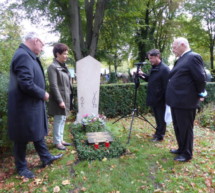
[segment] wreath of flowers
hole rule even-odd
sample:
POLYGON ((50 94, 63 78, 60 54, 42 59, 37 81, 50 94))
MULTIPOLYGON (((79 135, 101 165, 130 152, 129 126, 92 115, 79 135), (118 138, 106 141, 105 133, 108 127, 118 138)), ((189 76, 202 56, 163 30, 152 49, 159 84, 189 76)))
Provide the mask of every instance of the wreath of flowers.
POLYGON ((106 123, 106 116, 105 116, 101 114, 96 115, 94 114, 88 115, 90 114, 85 114, 81 120, 81 123, 85 128, 93 130, 96 130, 100 128, 104 128, 106 123))

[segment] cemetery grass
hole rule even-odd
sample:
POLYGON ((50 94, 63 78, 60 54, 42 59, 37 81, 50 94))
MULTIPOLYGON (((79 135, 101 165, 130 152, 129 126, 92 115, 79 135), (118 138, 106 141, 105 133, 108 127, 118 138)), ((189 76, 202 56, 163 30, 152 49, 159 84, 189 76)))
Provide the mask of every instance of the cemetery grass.
MULTIPOLYGON (((154 132, 153 128, 145 122, 135 118, 131 135, 130 143, 126 145, 127 153, 119 158, 109 159, 104 158, 102 161, 78 161, 77 157, 77 153, 74 146, 68 147, 64 154, 63 158, 54 162, 51 166, 42 169, 38 167, 40 161, 31 144, 29 144, 27 158, 30 168, 36 175, 35 179, 28 180, 21 178, 16 174, 12 157, 6 157, 1 160, 0 167, 1 171, 0 176, 0 192, 46 192, 77 193, 81 192, 90 193, 129 193, 140 192, 151 193, 155 192, 172 193, 199 193, 201 192, 214 193, 215 187, 215 131, 205 128, 200 128, 196 122, 195 129, 194 156, 192 161, 183 163, 173 161, 174 155, 169 153, 169 149, 177 147, 172 126, 168 126, 166 135, 164 141, 160 142, 152 142, 151 137, 154 132)), ((109 119, 108 126, 112 132, 122 143, 126 144, 128 137, 128 131, 131 119, 122 119, 114 125, 112 123, 115 119, 109 119)), ((57 154, 61 152, 52 146, 52 133, 50 132, 46 140, 52 154, 57 154)), ((65 129, 66 141, 72 141, 72 136, 69 130, 69 121, 65 129)), ((155 120, 150 116, 146 117, 152 124, 155 120)))

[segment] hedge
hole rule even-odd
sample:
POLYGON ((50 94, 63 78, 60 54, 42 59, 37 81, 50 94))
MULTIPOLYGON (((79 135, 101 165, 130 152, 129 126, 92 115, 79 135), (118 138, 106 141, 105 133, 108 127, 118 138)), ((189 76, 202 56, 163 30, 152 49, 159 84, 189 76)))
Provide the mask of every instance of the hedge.
MULTIPOLYGON (((132 83, 128 83, 124 84, 105 84, 100 86, 100 92, 99 113, 103 114, 110 118, 131 114, 132 110, 134 109, 134 105, 135 85, 132 83)), ((141 114, 149 112, 149 108, 146 104, 146 93, 147 85, 146 83, 142 83, 137 90, 137 94, 136 107, 137 105, 139 112, 137 113, 141 114)), ((77 91, 75 86, 74 88, 74 107, 77 112, 77 91)))

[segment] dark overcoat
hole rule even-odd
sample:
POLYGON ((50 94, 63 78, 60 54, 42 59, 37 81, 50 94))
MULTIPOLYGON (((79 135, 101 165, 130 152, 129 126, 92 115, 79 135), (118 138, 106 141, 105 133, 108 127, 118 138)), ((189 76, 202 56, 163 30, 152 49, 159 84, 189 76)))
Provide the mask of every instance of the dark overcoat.
POLYGON ((157 65, 153 65, 148 75, 144 75, 145 77, 145 79, 148 83, 147 93, 147 97, 146 101, 148 106, 155 107, 159 104, 165 104, 165 94, 166 88, 168 81, 168 76, 170 71, 168 66, 162 62, 161 63, 157 65))
POLYGON ((203 66, 203 61, 200 55, 191 51, 189 51, 179 58, 176 64, 172 70, 171 70, 167 87, 166 96, 166 100, 168 105, 175 108, 190 109, 194 109, 198 107, 199 99, 199 93, 203 92, 205 88, 206 83, 204 67, 203 66))
POLYGON ((50 98, 48 104, 48 113, 50 116, 59 115, 64 115, 68 116, 70 112, 71 107, 72 93, 71 77, 69 72, 65 64, 60 64, 55 58, 53 62, 48 68, 48 74, 50 93, 50 98), (60 107, 59 104, 64 101, 66 107, 65 109, 60 107))
POLYGON ((45 92, 45 81, 43 69, 39 59, 28 47, 23 44, 21 44, 15 53, 12 60, 10 71, 10 77, 8 99, 8 127, 9 135, 10 139, 19 142, 38 141, 44 138, 45 135, 47 135, 47 119, 45 109, 45 104, 44 100, 45 92))

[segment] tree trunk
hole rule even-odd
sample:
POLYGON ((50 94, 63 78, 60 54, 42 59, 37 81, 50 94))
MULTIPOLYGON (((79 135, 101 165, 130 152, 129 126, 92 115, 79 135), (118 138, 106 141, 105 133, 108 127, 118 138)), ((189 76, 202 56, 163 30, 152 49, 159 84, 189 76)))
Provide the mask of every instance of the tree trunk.
POLYGON ((73 50, 75 58, 76 61, 81 59, 83 56, 81 50, 81 45, 80 28, 80 14, 79 9, 78 0, 70 0, 69 3, 69 7, 70 11, 69 12, 71 17, 71 21, 70 28, 72 39, 73 50))
POLYGON ((72 39, 73 50, 76 62, 78 60, 79 60, 88 55, 95 57, 98 41, 100 29, 102 25, 103 22, 106 5, 109 0, 98 0, 96 4, 96 9, 94 15, 94 10, 95 0, 85 0, 86 23, 86 37, 84 42, 82 27, 82 23, 80 13, 78 0, 69 0, 69 5, 71 21, 70 28, 72 39))
POLYGON ((96 52, 97 45, 99 36, 99 32, 103 22, 105 8, 107 3, 110 0, 98 0, 96 6, 96 11, 94 19, 94 24, 93 28, 92 39, 91 43, 89 47, 90 48, 89 51, 89 56, 90 54, 93 58, 95 56, 96 52))
POLYGON ((87 20, 86 29, 87 33, 86 31, 86 46, 88 50, 89 50, 92 39, 93 30, 92 32, 93 24, 93 9, 95 2, 94 0, 85 0, 85 4, 86 20, 87 20))
POLYGON ((211 69, 214 69, 214 50, 215 40, 215 36, 214 38, 212 34, 211 33, 210 44, 210 57, 211 69))

